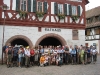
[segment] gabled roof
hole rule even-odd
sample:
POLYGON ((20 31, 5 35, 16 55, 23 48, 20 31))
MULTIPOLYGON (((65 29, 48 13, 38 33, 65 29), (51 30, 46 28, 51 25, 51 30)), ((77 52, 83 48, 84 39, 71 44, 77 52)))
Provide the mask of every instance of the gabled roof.
POLYGON ((99 6, 97 7, 96 7, 90 10, 86 11, 86 18, 90 18, 94 16, 100 15, 100 6, 99 6))
MULTIPOLYGON (((90 18, 95 16, 99 16, 100 14, 100 6, 96 7, 90 10, 86 11, 86 18, 90 18)), ((89 24, 86 24, 86 28, 96 27, 100 26, 100 21, 96 22, 93 22, 89 24)))

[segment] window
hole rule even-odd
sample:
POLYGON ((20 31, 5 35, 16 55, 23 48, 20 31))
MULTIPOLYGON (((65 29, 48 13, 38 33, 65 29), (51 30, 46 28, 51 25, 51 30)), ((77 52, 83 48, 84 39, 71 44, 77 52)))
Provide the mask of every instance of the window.
POLYGON ((94 32, 95 30, 95 34, 99 34, 100 30, 100 28, 95 28, 94 32))
POLYGON ((37 11, 39 12, 43 12, 43 2, 37 2, 37 11))
POLYGON ((38 27, 38 32, 41 32, 41 27, 38 27))
POLYGON ((87 30, 87 35, 90 35, 90 29, 87 30))
POLYGON ((78 30, 72 30, 72 39, 74 40, 78 40, 79 39, 78 36, 78 30))
POLYGON ((99 21, 99 16, 95 16, 95 22, 99 21))
POLYGON ((64 9, 63 4, 59 4, 55 2, 54 5, 54 14, 64 14, 64 9))
POLYGON ((77 15, 77 6, 72 6, 72 15, 77 15))
POLYGON ((58 4, 58 14, 63 14, 63 4, 58 4))
POLYGON ((25 11, 27 11, 27 0, 20 0, 20 10, 25 11))
POLYGON ((16 0, 16 11, 20 11, 18 10, 25 11, 32 12, 31 8, 32 4, 31 6, 32 0, 16 0))

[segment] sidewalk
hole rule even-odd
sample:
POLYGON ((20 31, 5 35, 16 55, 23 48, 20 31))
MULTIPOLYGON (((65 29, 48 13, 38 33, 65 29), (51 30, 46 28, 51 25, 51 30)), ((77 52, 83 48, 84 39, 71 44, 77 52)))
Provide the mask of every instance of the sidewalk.
POLYGON ((100 54, 98 57, 98 62, 97 60, 96 64, 90 63, 92 64, 84 65, 64 65, 60 67, 58 66, 51 66, 41 67, 35 66, 28 68, 21 68, 17 67, 7 68, 6 65, 0 65, 0 75, 100 75, 100 54))

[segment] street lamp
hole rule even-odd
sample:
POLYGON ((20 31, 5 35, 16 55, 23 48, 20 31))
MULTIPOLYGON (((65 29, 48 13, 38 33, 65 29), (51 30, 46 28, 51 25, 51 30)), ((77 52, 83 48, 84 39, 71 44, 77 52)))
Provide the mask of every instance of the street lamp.
POLYGON ((9 7, 5 4, 0 6, 2 9, 4 13, 4 19, 3 28, 3 32, 2 45, 2 66, 3 64, 3 51, 4 43, 4 39, 5 27, 5 12, 9 7))

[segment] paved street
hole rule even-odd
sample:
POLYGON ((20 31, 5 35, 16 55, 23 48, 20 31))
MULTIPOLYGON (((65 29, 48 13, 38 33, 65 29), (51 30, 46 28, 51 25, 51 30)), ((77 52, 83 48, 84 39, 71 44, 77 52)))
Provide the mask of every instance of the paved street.
POLYGON ((98 60, 96 64, 90 63, 92 64, 84 65, 64 65, 60 67, 58 66, 54 66, 40 67, 36 66, 28 68, 21 68, 17 67, 7 68, 6 65, 0 65, 0 75, 100 75, 100 54, 98 57, 98 60))

